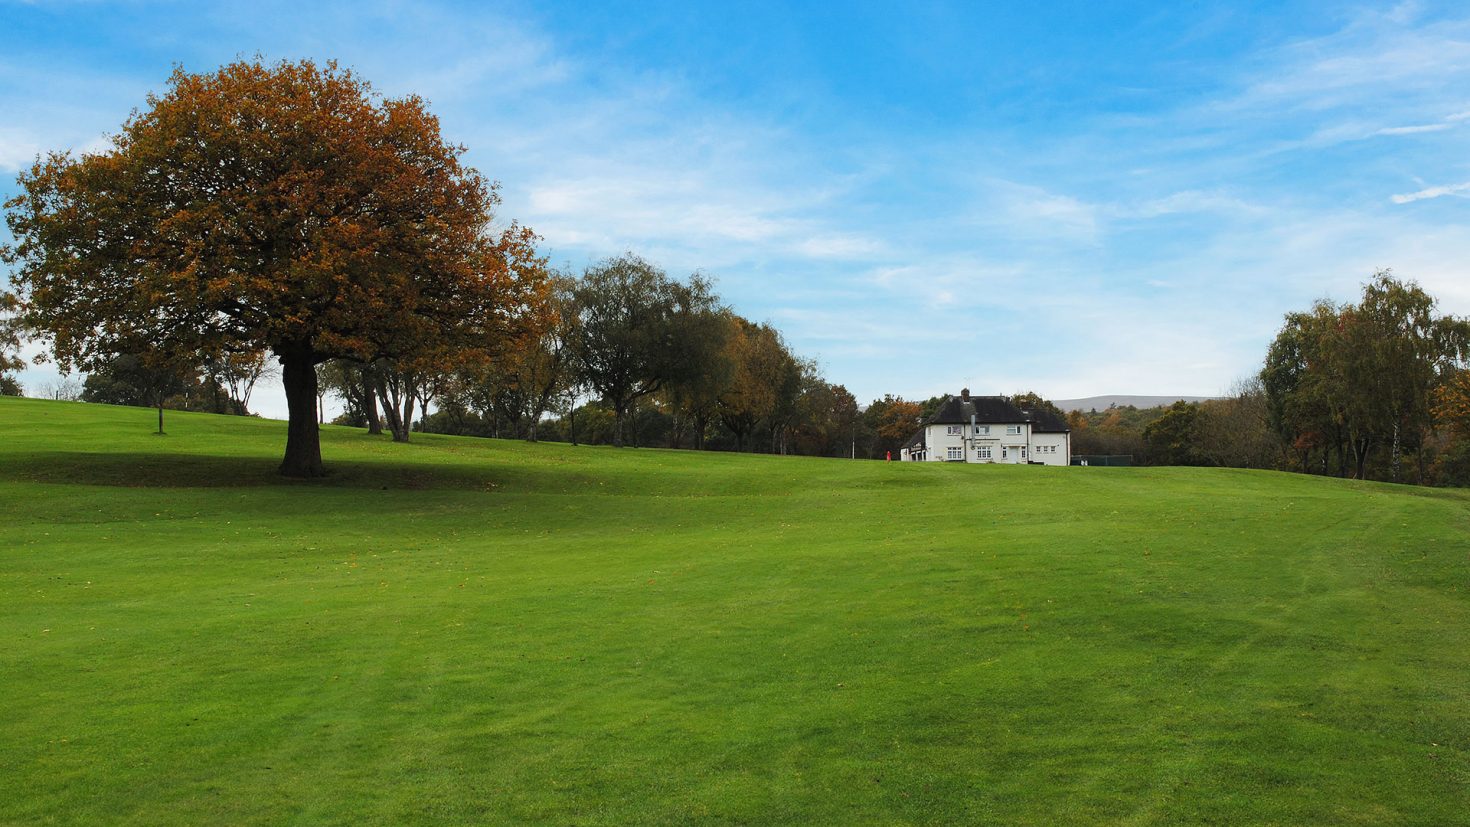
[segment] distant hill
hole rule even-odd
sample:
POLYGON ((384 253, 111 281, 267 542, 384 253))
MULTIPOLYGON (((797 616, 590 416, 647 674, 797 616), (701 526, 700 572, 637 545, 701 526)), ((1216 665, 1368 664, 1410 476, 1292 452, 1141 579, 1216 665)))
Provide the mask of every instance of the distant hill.
POLYGON ((1105 395, 1077 399, 1053 400, 1054 404, 1064 411, 1076 410, 1086 412, 1094 409, 1101 411, 1113 406, 1124 407, 1129 405, 1139 408, 1144 408, 1170 405, 1176 401, 1197 402, 1204 401, 1217 397, 1193 396, 1105 395))

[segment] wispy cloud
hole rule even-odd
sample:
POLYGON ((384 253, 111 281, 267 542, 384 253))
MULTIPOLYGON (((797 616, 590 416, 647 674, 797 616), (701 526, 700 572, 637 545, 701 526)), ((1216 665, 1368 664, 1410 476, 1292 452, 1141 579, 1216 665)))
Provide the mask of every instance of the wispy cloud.
POLYGON ((15 172, 29 165, 42 150, 40 143, 16 130, 0 128, 0 171, 15 172))
POLYGON ((1404 204, 1422 200, 1438 198, 1443 196, 1456 195, 1470 190, 1470 181, 1464 183, 1431 187, 1410 193, 1393 195, 1390 199, 1394 204, 1404 204))
POLYGON ((1124 218, 1140 218, 1147 219, 1174 215, 1208 213, 1214 214, 1261 215, 1265 208, 1221 191, 1183 190, 1158 198, 1152 198, 1136 204, 1120 204, 1109 207, 1107 211, 1109 215, 1124 218))
POLYGON ((1377 130, 1372 134, 1376 136, 1384 136, 1407 135, 1441 131, 1452 128, 1452 124, 1446 123, 1429 124, 1382 128, 1377 130))
POLYGON ((1060 242, 1091 244, 1099 241, 1102 225, 1099 207, 1078 197, 1039 185, 1002 179, 990 179, 981 183, 974 194, 974 205, 966 217, 969 222, 1004 232, 1013 237, 1045 238, 1060 242))

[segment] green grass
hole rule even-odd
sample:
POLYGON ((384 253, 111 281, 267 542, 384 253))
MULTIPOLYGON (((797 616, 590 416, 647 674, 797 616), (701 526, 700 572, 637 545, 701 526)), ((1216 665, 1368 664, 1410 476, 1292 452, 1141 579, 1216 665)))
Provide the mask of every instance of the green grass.
POLYGON ((1217 470, 927 466, 517 443, 422 436, 406 447, 337 427, 323 433, 329 480, 294 484, 273 476, 285 436, 282 423, 170 413, 168 436, 153 436, 151 411, 1 398, 0 423, 0 821, 17 824, 788 823, 1454 824, 1470 819, 1470 499, 1463 494, 1267 473, 1217 470))

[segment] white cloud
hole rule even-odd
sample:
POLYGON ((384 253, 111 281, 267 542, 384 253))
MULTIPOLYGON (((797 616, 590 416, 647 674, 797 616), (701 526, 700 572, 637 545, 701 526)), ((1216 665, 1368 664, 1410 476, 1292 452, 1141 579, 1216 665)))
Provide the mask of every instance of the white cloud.
POLYGON ((1092 245, 1100 240, 1102 226, 1100 208, 1075 196, 1054 191, 1043 186, 996 178, 987 178, 977 182, 970 196, 971 204, 957 216, 962 223, 980 227, 990 232, 1012 238, 1044 239, 1057 243, 1092 245))
POLYGON ((1256 216, 1264 213, 1266 208, 1222 192, 1197 190, 1186 190, 1131 205, 1126 204, 1113 206, 1108 210, 1109 214, 1124 218, 1153 218, 1180 214, 1207 213, 1230 214, 1240 216, 1256 216))
POLYGON ((1436 124, 1429 124, 1382 128, 1371 133, 1376 136, 1385 136, 1406 135, 1442 131, 1453 127, 1448 123, 1440 123, 1436 124))
POLYGON ((795 248, 799 254, 809 258, 849 260, 862 259, 886 252, 888 248, 882 241, 854 233, 824 233, 811 236, 798 242, 795 248))
POLYGON ((1242 61, 1249 69, 1236 79, 1236 88, 1194 108, 1183 121, 1220 140, 1219 148, 1248 147, 1253 138, 1269 137, 1264 155, 1316 150, 1375 137, 1402 136, 1446 131, 1470 116, 1462 90, 1470 80, 1470 19, 1423 19, 1417 10, 1400 7, 1385 11, 1357 9, 1344 26, 1325 35, 1291 39, 1242 61))
POLYGON ((1395 194, 1389 199, 1396 204, 1404 204, 1416 201, 1436 198, 1449 195, 1457 195, 1463 192, 1470 191, 1470 181, 1458 184, 1429 187, 1415 192, 1403 194, 1395 194))
POLYGON ((1001 204, 1007 221, 1024 226, 1039 235, 1063 234, 1088 240, 1095 240, 1099 231, 1098 213, 1095 207, 1075 197, 1051 192, 1039 187, 1010 183, 1001 204))
POLYGON ((40 143, 26 135, 12 129, 0 129, 0 169, 9 172, 16 172, 30 165, 42 151, 40 143))

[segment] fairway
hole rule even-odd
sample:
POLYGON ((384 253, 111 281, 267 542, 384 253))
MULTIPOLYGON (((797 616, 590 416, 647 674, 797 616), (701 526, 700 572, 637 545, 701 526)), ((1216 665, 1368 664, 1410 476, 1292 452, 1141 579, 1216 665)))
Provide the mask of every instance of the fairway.
POLYGON ((1470 812, 1470 497, 1461 493, 1250 471, 1168 468, 1061 468, 889 463, 520 443, 415 434, 409 446, 331 426, 322 435, 329 478, 306 483, 277 478, 285 423, 169 412, 167 437, 152 435, 152 410, 0 397, 0 822, 8 824, 689 824, 1465 823, 1470 812))

